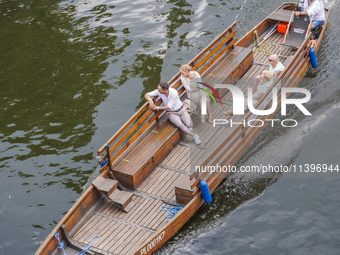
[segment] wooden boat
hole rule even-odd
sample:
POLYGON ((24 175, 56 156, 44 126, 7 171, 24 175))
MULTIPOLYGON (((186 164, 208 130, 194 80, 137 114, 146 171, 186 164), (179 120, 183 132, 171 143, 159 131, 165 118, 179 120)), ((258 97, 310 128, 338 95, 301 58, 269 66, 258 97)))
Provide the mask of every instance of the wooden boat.
MULTIPOLYGON (((195 171, 194 166, 234 165, 250 145, 264 128, 236 125, 232 127, 215 127, 207 123, 200 123, 194 127, 200 135, 204 146, 194 146, 187 137, 181 137, 180 131, 167 120, 167 115, 160 111, 156 112, 149 109, 146 103, 98 150, 102 173, 82 195, 40 246, 35 254, 63 254, 62 248, 68 254, 74 254, 92 244, 87 251, 88 254, 152 254, 181 228, 200 207, 204 203, 198 184, 201 178, 205 179, 209 186, 210 192, 214 191, 228 173, 224 172, 206 173, 200 174, 195 171), (166 217, 169 212, 160 210, 161 206, 172 207, 184 207, 170 219, 166 217)), ((298 47, 281 45, 287 36, 276 31, 269 33, 277 22, 290 22, 297 3, 285 3, 239 40, 236 39, 236 23, 232 24, 189 63, 196 70, 201 74, 203 82, 210 84, 233 83, 245 92, 252 84, 248 81, 266 69, 268 54, 273 53, 279 54, 280 61, 284 64, 285 68, 278 80, 272 85, 279 88, 278 99, 280 104, 280 87, 296 87, 299 78, 303 77, 310 64, 308 53, 310 41, 307 36, 298 47), (256 34, 261 42, 254 49, 254 38, 256 34)), ((245 116, 231 116, 229 120, 239 121, 245 119, 256 118, 260 120, 271 118, 275 112, 268 116, 255 116, 249 111, 245 116)), ((181 85, 178 72, 169 82, 185 98, 185 92, 181 85)), ((319 49, 328 21, 330 10, 326 9, 326 20, 314 47, 315 51, 319 49)), ((212 106, 214 118, 226 119, 222 112, 228 108, 219 106, 212 106)), ((270 91, 258 102, 264 108, 270 106, 270 91)), ((230 93, 220 90, 220 94, 225 100, 231 97, 230 93)))

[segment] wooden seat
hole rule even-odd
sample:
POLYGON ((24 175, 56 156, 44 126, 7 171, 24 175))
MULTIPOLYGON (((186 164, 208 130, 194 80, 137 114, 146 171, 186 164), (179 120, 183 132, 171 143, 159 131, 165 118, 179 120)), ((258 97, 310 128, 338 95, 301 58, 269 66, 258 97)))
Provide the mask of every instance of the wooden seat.
MULTIPOLYGON (((202 81, 212 86, 216 84, 234 84, 238 78, 239 78, 249 69, 253 62, 253 53, 252 49, 241 47, 235 46, 235 47, 232 53, 227 55, 214 65, 206 71, 202 77, 202 81)), ((219 94, 221 98, 226 92, 224 88, 224 90, 220 89, 219 94)))
POLYGON ((107 179, 101 176, 98 176, 92 183, 93 186, 97 189, 105 193, 107 193, 108 197, 110 195, 117 189, 118 181, 111 179, 107 179))
POLYGON ((125 191, 121 191, 117 189, 110 195, 109 194, 109 199, 116 204, 123 210, 127 212, 129 211, 132 206, 131 204, 129 203, 132 201, 133 194, 129 192, 125 191), (129 206, 128 206, 129 204, 131 205, 129 206))
POLYGON ((135 146, 131 146, 132 149, 128 150, 118 159, 116 163, 112 166, 116 177, 127 189, 135 190, 152 171, 170 152, 176 145, 180 139, 180 133, 178 128, 172 125, 168 120, 160 125, 158 124, 150 131, 145 134, 145 136, 140 139, 135 146))
POLYGON ((287 23, 289 22, 292 14, 292 10, 278 9, 280 10, 278 10, 270 15, 268 18, 269 19, 273 21, 279 21, 287 23))

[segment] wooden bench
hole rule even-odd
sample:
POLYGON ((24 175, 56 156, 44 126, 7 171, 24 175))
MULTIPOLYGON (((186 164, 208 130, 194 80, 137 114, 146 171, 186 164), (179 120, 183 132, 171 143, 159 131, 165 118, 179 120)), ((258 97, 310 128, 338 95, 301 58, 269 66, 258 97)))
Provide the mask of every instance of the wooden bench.
POLYGON ((132 200, 133 194, 125 191, 121 191, 117 189, 118 183, 118 181, 112 179, 108 179, 101 176, 98 176, 92 183, 93 186, 98 190, 106 194, 111 201, 117 205, 123 210, 126 212, 128 212, 132 206, 130 203, 132 200))
POLYGON ((291 10, 280 9, 270 15, 268 18, 269 19, 273 21, 279 21, 287 23, 289 22, 293 11, 291 10))
POLYGON ((133 190, 137 189, 140 184, 144 181, 157 165, 163 161, 163 160, 177 144, 180 139, 180 132, 178 128, 172 125, 168 120, 160 125, 158 124, 150 131, 147 132, 141 139, 136 142, 135 146, 130 146, 131 149, 127 150, 113 165, 112 168, 117 179, 121 183, 127 188, 133 190))
MULTIPOLYGON (((234 50, 226 55, 213 65, 206 71, 202 77, 202 81, 212 86, 216 84, 234 84, 237 80, 239 78, 248 70, 253 63, 253 53, 252 49, 241 47, 235 46, 234 50)), ((219 92, 221 99, 227 91, 224 89, 220 89, 219 92)))

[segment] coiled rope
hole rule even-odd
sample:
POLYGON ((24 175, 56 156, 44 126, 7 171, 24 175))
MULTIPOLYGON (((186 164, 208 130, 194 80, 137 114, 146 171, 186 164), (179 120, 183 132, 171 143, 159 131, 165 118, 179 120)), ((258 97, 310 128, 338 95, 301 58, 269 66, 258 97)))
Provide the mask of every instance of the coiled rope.
POLYGON ((259 37, 256 29, 253 33, 253 39, 254 45, 253 50, 254 54, 259 54, 261 53, 268 56, 272 54, 271 53, 267 48, 268 44, 264 42, 259 43, 259 37))
POLYGON ((168 221, 173 217, 182 209, 184 208, 182 207, 172 207, 162 206, 161 205, 160 210, 165 211, 169 211, 168 215, 165 217, 169 219, 168 221))

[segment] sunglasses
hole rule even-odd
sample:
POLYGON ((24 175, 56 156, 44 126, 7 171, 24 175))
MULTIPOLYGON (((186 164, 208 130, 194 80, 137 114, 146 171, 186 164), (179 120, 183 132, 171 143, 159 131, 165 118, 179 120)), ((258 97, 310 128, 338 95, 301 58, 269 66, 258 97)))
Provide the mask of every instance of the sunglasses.
POLYGON ((268 61, 273 62, 271 61, 275 61, 273 60, 269 58, 268 57, 268 61))

